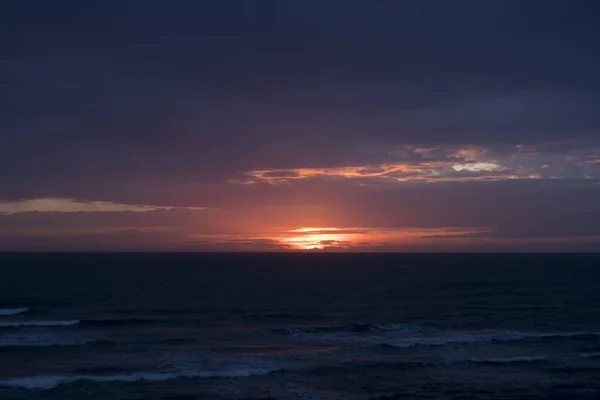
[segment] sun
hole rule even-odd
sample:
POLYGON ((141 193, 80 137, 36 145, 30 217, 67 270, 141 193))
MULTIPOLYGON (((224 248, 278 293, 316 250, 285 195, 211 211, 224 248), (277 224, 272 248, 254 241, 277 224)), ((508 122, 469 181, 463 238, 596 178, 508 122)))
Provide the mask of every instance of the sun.
POLYGON ((305 235, 293 237, 285 238, 282 241, 289 246, 295 249, 304 250, 321 250, 331 246, 335 243, 339 242, 341 239, 339 235, 331 234, 312 234, 310 235, 305 235))
POLYGON ((340 232, 340 228, 316 228, 308 227, 306 228, 300 228, 289 231, 290 236, 281 238, 281 242, 289 248, 295 250, 323 250, 329 248, 347 247, 355 238, 355 234, 340 232))

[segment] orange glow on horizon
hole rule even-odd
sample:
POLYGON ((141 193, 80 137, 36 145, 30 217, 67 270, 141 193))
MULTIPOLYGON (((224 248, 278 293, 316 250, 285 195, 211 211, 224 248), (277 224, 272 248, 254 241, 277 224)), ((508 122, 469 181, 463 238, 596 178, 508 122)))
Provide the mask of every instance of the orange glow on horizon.
POLYGON ((328 248, 348 247, 350 245, 360 236, 355 234, 316 233, 318 234, 309 234, 281 239, 281 242, 292 249, 301 250, 322 250, 328 248))
POLYGON ((485 233, 492 232, 494 228, 466 227, 447 227, 425 228, 410 227, 404 228, 341 227, 334 227, 330 226, 295 227, 279 228, 274 227, 269 230, 254 234, 208 234, 194 235, 193 240, 201 240, 204 244, 217 245, 225 245, 235 249, 245 251, 254 249, 259 251, 266 246, 268 251, 309 251, 313 250, 328 251, 378 251, 378 249, 393 249, 400 251, 414 247, 443 245, 466 246, 474 243, 486 244, 499 240, 492 237, 486 237, 485 233))
POLYGON ((302 227, 304 228, 299 228, 290 230, 289 232, 298 233, 303 233, 319 231, 321 232, 330 231, 339 231, 340 229, 341 228, 329 227, 322 227, 324 228, 316 227, 302 227))
POLYGON ((278 241, 281 246, 290 250, 315 250, 338 249, 350 249, 374 243, 399 245, 406 244, 413 244, 437 237, 447 239, 465 239, 461 236, 486 231, 481 229, 467 229, 445 228, 423 229, 384 229, 370 230, 362 228, 312 227, 304 227, 283 231, 280 236, 269 238, 278 241))

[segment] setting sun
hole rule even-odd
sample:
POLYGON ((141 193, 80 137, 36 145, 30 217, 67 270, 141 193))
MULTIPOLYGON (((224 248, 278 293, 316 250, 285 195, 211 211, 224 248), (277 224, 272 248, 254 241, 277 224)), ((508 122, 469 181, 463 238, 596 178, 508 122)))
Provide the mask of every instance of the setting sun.
POLYGON ((294 250, 322 250, 328 248, 334 248, 347 247, 358 238, 359 234, 355 233, 350 233, 341 229, 329 227, 325 228, 306 227, 295 229, 288 232, 295 235, 281 239, 283 244, 294 250))

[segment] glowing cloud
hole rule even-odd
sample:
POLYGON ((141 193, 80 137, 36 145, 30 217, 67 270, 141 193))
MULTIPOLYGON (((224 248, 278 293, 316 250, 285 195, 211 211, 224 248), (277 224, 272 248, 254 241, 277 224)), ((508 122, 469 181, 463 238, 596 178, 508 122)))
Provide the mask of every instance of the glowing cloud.
POLYGON ((508 169, 492 162, 473 162, 475 163, 461 164, 456 164, 451 167, 456 171, 469 171, 474 172, 495 171, 502 171, 508 169))
POLYGON ((460 147, 442 147, 424 148, 412 146, 404 146, 388 153, 400 159, 396 162, 376 163, 360 165, 317 168, 255 169, 246 172, 243 179, 229 181, 233 183, 250 184, 263 182, 275 185, 289 184, 295 181, 316 178, 330 178, 364 180, 375 180, 394 183, 419 182, 431 183, 442 182, 493 181, 524 179, 583 179, 591 179, 600 178, 599 162, 597 156, 600 149, 592 148, 567 154, 561 154, 551 151, 539 150, 530 146, 517 145, 501 151, 474 146, 460 147))
POLYGON ((192 210, 203 210, 203 208, 195 207, 181 207, 129 204, 123 204, 104 201, 90 201, 60 198, 38 198, 9 202, 0 202, 0 213, 9 214, 13 214, 29 212, 59 212, 64 213, 87 212, 143 212, 163 210, 183 209, 192 210))

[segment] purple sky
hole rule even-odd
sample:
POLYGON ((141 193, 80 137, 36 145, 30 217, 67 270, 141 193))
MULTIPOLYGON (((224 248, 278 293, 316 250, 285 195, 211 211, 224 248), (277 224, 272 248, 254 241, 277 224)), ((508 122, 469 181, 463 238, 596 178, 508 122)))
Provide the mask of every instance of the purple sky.
POLYGON ((0 9, 0 250, 65 250, 272 251, 311 248, 344 251, 600 251, 600 26, 600 3, 596 0, 327 0, 86 1, 3 0, 0 9))

